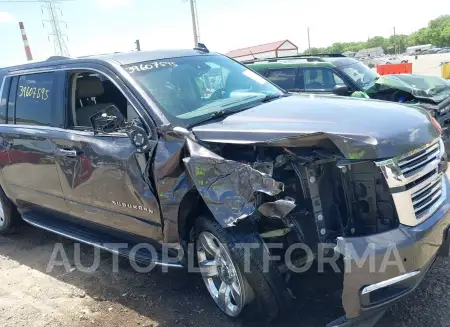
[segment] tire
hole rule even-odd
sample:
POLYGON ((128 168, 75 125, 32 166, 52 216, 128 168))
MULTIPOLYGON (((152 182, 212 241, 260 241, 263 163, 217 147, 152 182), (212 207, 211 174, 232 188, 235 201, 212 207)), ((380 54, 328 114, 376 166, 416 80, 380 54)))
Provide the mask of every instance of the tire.
POLYGON ((0 187, 0 235, 7 235, 16 232, 20 222, 20 216, 15 206, 7 197, 3 190, 0 187))
MULTIPOLYGON (((291 297, 284 279, 278 271, 273 261, 269 261, 268 271, 263 271, 263 256, 268 254, 268 251, 259 235, 255 232, 251 222, 241 222, 238 227, 224 228, 215 220, 207 216, 201 216, 197 219, 195 227, 197 256, 200 267, 204 266, 199 250, 202 246, 200 237, 211 234, 218 240, 228 254, 234 266, 238 280, 240 277, 242 284, 242 288, 245 294, 244 303, 239 312, 227 312, 219 303, 210 289, 208 278, 202 270, 202 275, 208 290, 218 306, 224 313, 231 317, 242 316, 260 319, 269 321, 273 320, 286 310, 290 303, 291 297), (245 254, 251 252, 249 263, 249 271, 245 271, 245 254), (254 244, 250 251, 245 251, 244 248, 235 244, 254 244)), ((220 278, 219 282, 221 286, 225 283, 221 276, 213 278, 220 278)), ((230 293, 233 298, 229 297, 235 302, 233 293, 230 293)), ((218 264, 217 272, 220 271, 218 264)))

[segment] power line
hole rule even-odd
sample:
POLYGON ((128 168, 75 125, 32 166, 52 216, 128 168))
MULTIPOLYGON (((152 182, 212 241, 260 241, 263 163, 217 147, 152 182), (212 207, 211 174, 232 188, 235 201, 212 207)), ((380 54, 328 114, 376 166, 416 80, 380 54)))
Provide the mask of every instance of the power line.
POLYGON ((50 25, 51 32, 48 35, 49 41, 53 40, 54 52, 55 55, 64 56, 69 56, 69 51, 67 46, 66 41, 68 41, 68 36, 63 32, 63 28, 60 26, 64 23, 67 29, 67 23, 61 20, 60 17, 62 17, 62 11, 57 5, 61 3, 67 1, 73 1, 71 0, 0 0, 1 3, 37 3, 41 5, 41 12, 45 15, 44 10, 46 13, 47 19, 43 20, 43 25, 45 29, 45 23, 51 24, 50 25))

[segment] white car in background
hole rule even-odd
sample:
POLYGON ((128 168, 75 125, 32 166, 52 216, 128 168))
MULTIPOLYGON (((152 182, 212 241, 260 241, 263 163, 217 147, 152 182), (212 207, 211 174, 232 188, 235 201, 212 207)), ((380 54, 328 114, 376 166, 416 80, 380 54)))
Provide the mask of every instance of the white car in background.
POLYGON ((381 57, 375 57, 371 58, 369 57, 361 58, 360 60, 365 64, 371 68, 373 68, 379 65, 394 64, 408 63, 408 60, 395 56, 385 56, 381 57))
POLYGON ((377 58, 379 59, 379 63, 377 64, 393 64, 408 63, 408 60, 400 58, 395 56, 389 57, 386 56, 386 57, 377 58))

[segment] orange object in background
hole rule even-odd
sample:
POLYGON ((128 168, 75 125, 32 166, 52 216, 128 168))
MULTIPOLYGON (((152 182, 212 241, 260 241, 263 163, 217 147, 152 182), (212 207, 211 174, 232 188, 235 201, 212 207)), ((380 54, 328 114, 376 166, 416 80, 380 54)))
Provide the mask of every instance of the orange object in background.
POLYGON ((396 64, 378 65, 377 68, 377 72, 379 75, 396 74, 412 74, 412 63, 402 63, 400 64, 396 64))

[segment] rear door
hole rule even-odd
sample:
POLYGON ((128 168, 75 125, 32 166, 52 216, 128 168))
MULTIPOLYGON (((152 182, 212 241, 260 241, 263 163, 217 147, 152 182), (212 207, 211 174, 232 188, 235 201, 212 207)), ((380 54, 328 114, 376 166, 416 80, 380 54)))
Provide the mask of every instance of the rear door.
POLYGON ((5 118, 7 125, 3 126, 1 135, 2 143, 8 154, 8 163, 2 156, 2 175, 10 196, 15 199, 19 208, 39 212, 45 209, 49 209, 57 212, 66 213, 67 209, 64 198, 55 161, 56 149, 55 136, 64 124, 64 111, 61 86, 63 74, 55 72, 44 72, 46 73, 27 74, 13 77, 9 89, 5 118))
POLYGON ((305 67, 298 70, 297 83, 302 86, 305 92, 313 93, 328 94, 332 94, 334 87, 347 84, 344 81, 336 72, 331 69, 327 67, 305 67))
MULTIPOLYGON (((149 169, 148 162, 150 158, 149 154, 139 154, 126 133, 95 134, 86 119, 79 119, 87 112, 92 112, 109 104, 115 104, 128 120, 136 119, 144 126, 136 110, 139 104, 124 83, 112 72, 100 65, 96 70, 86 71, 70 70, 66 72, 66 109, 68 117, 65 130, 57 141, 57 147, 64 150, 65 154, 59 158, 58 163, 61 174, 61 182, 70 215, 77 218, 80 223, 91 224, 115 231, 149 239, 162 240, 162 227, 159 207, 147 173, 149 169), (80 81, 86 77, 90 79, 88 83, 80 81), (83 85, 90 87, 86 92, 83 85)), ((154 148, 157 141, 151 141, 154 148)))
POLYGON ((266 78, 286 91, 290 91, 296 89, 296 68, 276 68, 272 69, 268 69, 265 75, 266 78))

